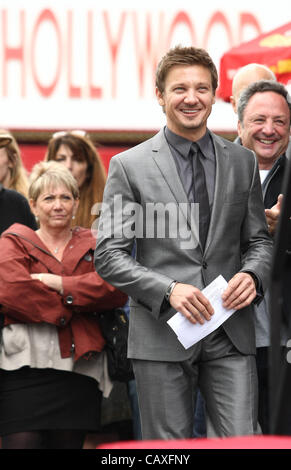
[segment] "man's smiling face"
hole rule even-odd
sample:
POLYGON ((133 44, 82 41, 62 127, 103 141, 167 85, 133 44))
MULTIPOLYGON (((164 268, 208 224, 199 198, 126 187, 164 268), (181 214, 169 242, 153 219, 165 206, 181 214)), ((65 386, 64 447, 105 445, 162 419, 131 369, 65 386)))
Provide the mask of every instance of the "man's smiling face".
POLYGON ((256 92, 250 99, 244 111, 243 122, 238 122, 238 133, 243 146, 254 151, 258 159, 259 169, 270 169, 274 163, 286 150, 289 142, 290 132, 290 110, 284 97, 278 93, 270 91, 264 92, 256 92))
POLYGON ((198 65, 178 65, 171 68, 166 78, 164 92, 156 91, 159 103, 164 109, 167 119, 167 125, 171 131, 190 140, 197 140, 205 134, 206 130, 208 116, 210 115, 215 98, 213 92, 210 72, 206 67, 198 65))

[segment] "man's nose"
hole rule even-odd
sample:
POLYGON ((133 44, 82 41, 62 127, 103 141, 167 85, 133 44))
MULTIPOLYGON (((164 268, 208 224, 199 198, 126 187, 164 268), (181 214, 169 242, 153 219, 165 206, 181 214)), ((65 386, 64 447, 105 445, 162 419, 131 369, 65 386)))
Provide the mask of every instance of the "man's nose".
POLYGON ((199 101, 198 100, 195 90, 191 89, 189 89, 186 94, 185 99, 184 98, 185 103, 190 104, 195 104, 199 101))
POLYGON ((264 123, 262 131, 267 135, 272 135, 275 131, 275 129, 273 121, 270 118, 268 121, 267 119, 264 123))

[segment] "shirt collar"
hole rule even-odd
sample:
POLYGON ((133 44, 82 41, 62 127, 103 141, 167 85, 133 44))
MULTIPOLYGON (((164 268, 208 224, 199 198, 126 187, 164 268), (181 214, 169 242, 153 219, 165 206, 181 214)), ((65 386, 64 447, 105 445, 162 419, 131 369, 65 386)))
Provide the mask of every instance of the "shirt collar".
POLYGON ((171 146, 175 148, 178 153, 184 158, 188 158, 187 157, 189 153, 192 142, 189 140, 179 135, 174 133, 166 126, 165 129, 165 135, 168 142, 171 146))
MULTIPOLYGON (((174 133, 166 126, 165 129, 165 135, 167 140, 170 145, 176 149, 183 158, 187 158, 190 150, 191 145, 193 142, 181 136, 174 133)), ((211 149, 212 143, 210 134, 207 128, 207 130, 203 137, 195 142, 198 144, 203 155, 207 157, 209 154, 209 149, 211 149)))

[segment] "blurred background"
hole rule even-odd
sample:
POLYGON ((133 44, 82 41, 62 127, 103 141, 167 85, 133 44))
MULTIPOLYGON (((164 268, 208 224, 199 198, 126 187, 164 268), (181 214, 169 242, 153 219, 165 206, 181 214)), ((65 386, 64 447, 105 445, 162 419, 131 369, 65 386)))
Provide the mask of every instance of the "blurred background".
POLYGON ((281 75, 285 85, 291 83, 291 21, 289 0, 277 0, 276 4, 262 0, 239 0, 235 2, 226 0, 208 0, 204 3, 191 0, 148 0, 143 7, 133 0, 114 1, 72 0, 47 1, 41 0, 0 0, 0 127, 11 131, 19 143, 24 164, 29 172, 35 162, 43 159, 48 141, 54 131, 68 129, 82 129, 88 132, 96 144, 106 168, 112 155, 142 141, 157 132, 164 123, 164 117, 161 109, 156 103, 154 91, 154 71, 159 60, 169 48, 177 44, 198 46, 207 49, 217 65, 221 79, 216 102, 208 126, 214 131, 232 139, 236 132, 236 117, 229 103, 231 78, 238 68, 248 62, 263 61, 281 75), (234 51, 246 42, 252 41, 265 34, 267 38, 264 43, 259 41, 255 45, 263 50, 263 56, 254 55, 232 60, 234 56, 223 57, 230 51, 234 51), (278 46, 286 52, 285 57, 277 59, 275 52, 278 46), (288 24, 283 31, 268 36, 269 32, 288 24), (219 70, 224 63, 224 71, 219 70))

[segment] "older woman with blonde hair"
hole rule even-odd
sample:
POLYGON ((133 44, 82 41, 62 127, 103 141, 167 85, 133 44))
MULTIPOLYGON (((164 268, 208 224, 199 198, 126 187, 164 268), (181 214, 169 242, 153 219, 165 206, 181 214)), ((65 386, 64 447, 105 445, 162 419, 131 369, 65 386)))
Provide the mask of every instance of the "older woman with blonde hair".
POLYGON ((0 129, 0 182, 4 188, 17 190, 27 198, 28 186, 28 180, 26 171, 22 162, 20 150, 15 138, 8 130, 0 129))
POLYGON ((75 218, 74 224, 90 229, 96 217, 91 212, 94 204, 102 202, 104 188, 106 180, 106 172, 101 159, 93 143, 87 134, 83 131, 61 131, 55 133, 49 141, 45 159, 47 161, 54 160, 63 164, 69 169, 76 180, 79 188, 80 196, 79 206, 75 218))
POLYGON ((14 224, 3 233, 0 242, 1 257, 0 262, 0 312, 4 318, 0 356, 0 431, 3 449, 82 448, 87 432, 98 432, 100 424, 101 395, 108 396, 112 387, 107 371, 106 355, 103 350, 105 343, 98 321, 98 312, 105 311, 124 305, 127 299, 125 295, 101 279, 94 267, 93 257, 96 240, 89 229, 71 226, 72 218, 78 209, 79 199, 79 189, 74 177, 64 166, 53 162, 41 162, 33 168, 29 190, 29 199, 32 210, 39 220, 39 229, 35 231, 21 224, 14 224))

